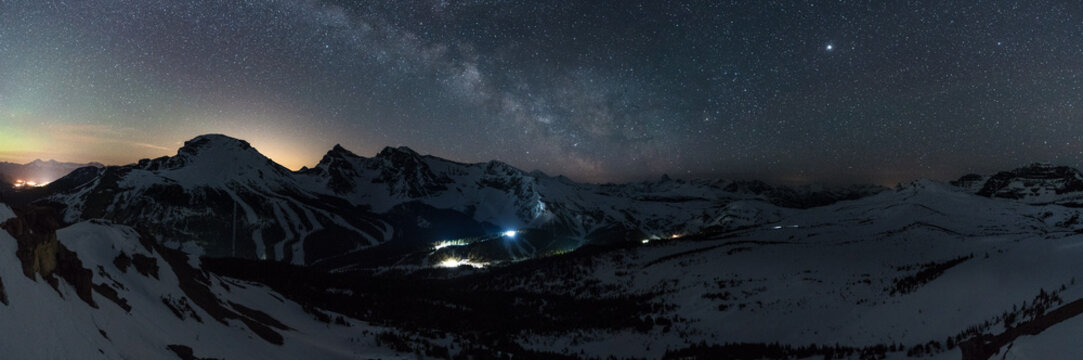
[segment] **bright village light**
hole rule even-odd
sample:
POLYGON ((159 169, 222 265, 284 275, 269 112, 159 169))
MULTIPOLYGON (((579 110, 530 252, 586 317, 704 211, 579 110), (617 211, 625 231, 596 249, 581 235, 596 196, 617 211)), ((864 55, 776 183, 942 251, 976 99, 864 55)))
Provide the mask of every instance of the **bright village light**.
POLYGON ((21 188, 40 188, 44 186, 49 184, 49 182, 45 182, 39 183, 35 181, 28 181, 21 179, 17 179, 13 185, 16 189, 21 188))
POLYGON ((462 259, 450 257, 442 261, 436 265, 437 267, 450 268, 456 268, 464 265, 473 267, 477 268, 481 268, 485 267, 490 264, 486 262, 474 262, 467 259, 462 259))

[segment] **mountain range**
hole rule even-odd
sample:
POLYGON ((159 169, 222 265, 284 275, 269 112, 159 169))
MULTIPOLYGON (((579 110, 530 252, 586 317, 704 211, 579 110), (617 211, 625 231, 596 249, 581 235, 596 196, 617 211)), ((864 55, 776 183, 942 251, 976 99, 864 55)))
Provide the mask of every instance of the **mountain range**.
POLYGON ((630 184, 584 184, 495 162, 466 164, 417 153, 407 148, 386 148, 373 157, 362 157, 336 145, 314 167, 292 172, 268 159, 243 140, 206 134, 186 142, 176 155, 123 166, 83 167, 0 208, 0 323, 9 340, 0 341, 0 350, 21 358, 540 358, 820 358, 1071 359, 1083 355, 1074 341, 1083 330, 1083 270, 1078 261, 1083 251, 1083 175, 1075 168, 1038 163, 989 175, 970 174, 948 183, 920 180, 890 188, 869 185, 781 187, 755 181, 662 179, 630 184))
MULTIPOLYGON (((585 184, 536 172, 526 172, 500 162, 465 164, 419 154, 406 147, 386 148, 370 159, 335 145, 314 168, 292 172, 270 160, 244 141, 220 135, 204 135, 186 142, 175 156, 142 160, 133 165, 81 168, 50 186, 48 201, 60 205, 66 222, 104 218, 123 224, 151 226, 153 233, 171 243, 197 242, 209 256, 231 256, 285 261, 297 264, 313 264, 342 257, 371 258, 363 252, 392 242, 392 256, 427 248, 436 242, 470 238, 487 239, 513 229, 525 235, 497 258, 509 260, 574 249, 581 245, 627 238, 655 238, 696 232, 708 227, 735 226, 729 214, 738 201, 758 200, 784 207, 805 208, 873 194, 885 188, 872 186, 786 188, 755 181, 700 180, 690 181, 668 179, 632 184, 585 184)), ((382 259, 397 262, 399 257, 382 259)))

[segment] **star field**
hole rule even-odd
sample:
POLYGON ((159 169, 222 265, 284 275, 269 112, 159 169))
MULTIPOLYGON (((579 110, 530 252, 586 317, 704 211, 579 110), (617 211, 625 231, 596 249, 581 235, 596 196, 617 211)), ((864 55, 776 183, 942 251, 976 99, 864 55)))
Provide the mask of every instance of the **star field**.
POLYGON ((287 167, 311 166, 336 142, 369 157, 385 146, 408 146, 418 151, 461 161, 501 160, 521 168, 593 182, 642 180, 661 176, 755 178, 784 183, 869 182, 888 184, 920 178, 949 179, 966 173, 1002 170, 1037 161, 1080 166, 1083 152, 1083 10, 1079 3, 1047 1, 1003 2, 731 1, 233 1, 0 1, 0 161, 28 161, 36 157, 116 163, 172 154, 181 142, 199 134, 217 132, 248 140, 260 151, 287 167))

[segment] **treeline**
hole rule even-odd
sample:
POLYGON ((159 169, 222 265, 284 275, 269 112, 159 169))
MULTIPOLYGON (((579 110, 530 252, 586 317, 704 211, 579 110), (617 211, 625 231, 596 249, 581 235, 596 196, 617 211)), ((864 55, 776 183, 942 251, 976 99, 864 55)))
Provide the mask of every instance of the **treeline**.
POLYGON ((905 347, 900 344, 893 344, 889 345, 881 344, 862 348, 836 345, 817 345, 797 346, 774 343, 730 343, 709 345, 702 342, 679 350, 668 350, 663 359, 701 359, 734 360, 783 359, 821 357, 826 360, 833 359, 847 359, 856 357, 860 359, 884 359, 888 353, 904 351, 905 347))
MULTIPOLYGON (((905 277, 893 279, 893 286, 888 289, 890 295, 905 294, 912 292, 921 286, 934 280, 939 277, 947 270, 964 262, 973 258, 973 254, 959 257, 943 262, 934 262, 918 265, 920 269, 917 273, 905 277)), ((913 268, 914 266, 896 268, 901 271, 907 271, 913 268)))
MULTIPOLYGON (((228 277, 263 283, 292 300, 306 306, 313 316, 325 322, 341 324, 346 323, 317 309, 324 309, 336 312, 374 324, 397 328, 406 333, 429 333, 437 337, 447 334, 474 339, 469 343, 475 347, 515 355, 516 360, 531 352, 518 346, 513 337, 519 334, 565 334, 582 330, 619 330, 648 331, 656 327, 665 328, 671 325, 671 320, 650 317, 659 309, 644 297, 626 296, 599 298, 586 298, 521 290, 478 289, 466 286, 462 279, 432 279, 412 277, 390 277, 355 274, 335 274, 277 262, 236 259, 220 259, 204 258, 203 268, 228 277)), ((386 335, 382 341, 390 346, 401 343, 386 335)), ((411 349, 429 352, 428 348, 422 346, 411 349)))

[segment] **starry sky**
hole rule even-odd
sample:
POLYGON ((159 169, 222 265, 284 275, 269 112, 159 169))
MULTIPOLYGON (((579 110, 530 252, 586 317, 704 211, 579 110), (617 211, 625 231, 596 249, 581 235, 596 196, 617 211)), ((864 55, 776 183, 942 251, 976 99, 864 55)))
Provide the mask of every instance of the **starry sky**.
POLYGON ((465 162, 500 160, 521 168, 591 182, 621 182, 656 178, 666 173, 679 178, 755 178, 777 183, 868 182, 890 185, 919 178, 950 179, 969 172, 990 172, 1042 161, 1079 167, 1083 153, 1083 7, 1075 1, 750 1, 582 0, 577 1, 453 0, 384 1, 0 0, 0 161, 26 162, 38 158, 116 164, 173 154, 183 141, 203 133, 222 133, 249 141, 264 154, 292 169, 313 165, 336 143, 367 157, 387 146, 408 146, 419 152, 465 162))

